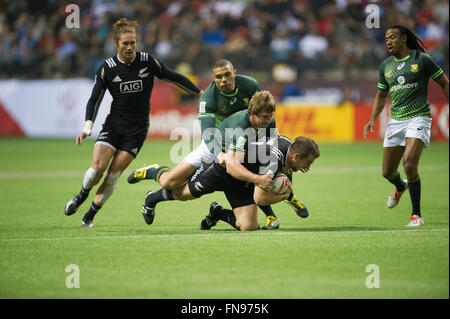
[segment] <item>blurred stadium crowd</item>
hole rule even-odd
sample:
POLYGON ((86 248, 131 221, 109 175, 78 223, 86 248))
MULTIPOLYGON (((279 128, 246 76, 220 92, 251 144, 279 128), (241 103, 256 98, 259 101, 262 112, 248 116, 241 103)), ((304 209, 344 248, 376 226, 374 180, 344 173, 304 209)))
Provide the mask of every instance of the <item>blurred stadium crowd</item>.
POLYGON ((214 61, 222 57, 232 60, 240 73, 252 74, 262 81, 270 79, 274 65, 285 63, 296 73, 315 78, 339 76, 357 78, 378 75, 376 71, 385 55, 384 40, 384 28, 391 24, 403 24, 414 30, 429 48, 429 52, 448 74, 448 42, 449 0, 400 0, 396 1, 336 0, 214 0, 165 0, 143 1, 108 0, 79 1, 0 0, 0 78, 18 78, 25 79, 48 78, 91 77, 103 58, 117 54, 112 39, 112 23, 124 16, 139 21, 138 50, 146 50, 165 61, 168 65, 182 72, 208 77, 214 61), (367 15, 365 9, 368 3, 375 3, 380 7, 381 23, 380 28, 367 28, 365 24, 367 15), (66 25, 66 6, 72 2, 80 7, 80 28, 69 29, 66 25))

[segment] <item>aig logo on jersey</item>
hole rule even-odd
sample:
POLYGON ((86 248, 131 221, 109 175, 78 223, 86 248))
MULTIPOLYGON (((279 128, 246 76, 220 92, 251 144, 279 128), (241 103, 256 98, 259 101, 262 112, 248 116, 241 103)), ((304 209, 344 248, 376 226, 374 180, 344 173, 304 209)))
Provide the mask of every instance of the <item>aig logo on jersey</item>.
POLYGON ((131 81, 125 82, 120 84, 120 92, 123 93, 133 93, 138 92, 143 90, 142 80, 134 80, 136 81, 131 81))

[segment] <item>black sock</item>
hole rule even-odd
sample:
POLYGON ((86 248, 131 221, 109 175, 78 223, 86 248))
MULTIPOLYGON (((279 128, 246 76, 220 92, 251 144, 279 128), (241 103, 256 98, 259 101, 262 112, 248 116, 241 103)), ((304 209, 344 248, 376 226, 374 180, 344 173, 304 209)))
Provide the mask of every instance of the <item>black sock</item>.
POLYGON ((292 191, 287 199, 287 201, 289 201, 293 198, 294 194, 292 191))
POLYGON ((406 186, 404 182, 401 178, 399 172, 398 175, 393 179, 388 181, 391 183, 394 185, 395 185, 397 191, 399 192, 403 192, 405 190, 406 186))
POLYGON ((229 224, 233 227, 237 229, 236 224, 236 218, 233 211, 229 209, 226 209, 219 205, 218 204, 213 211, 213 217, 217 219, 221 220, 229 224))
POLYGON ((83 219, 84 220, 93 220, 95 216, 102 206, 97 206, 93 201, 90 208, 88 211, 85 215, 83 219))
POLYGON ((154 206, 160 202, 163 201, 175 200, 172 193, 172 190, 164 189, 166 188, 161 188, 161 189, 147 196, 145 203, 148 206, 154 206))
POLYGON ((408 186, 412 205, 412 215, 416 215, 421 216, 420 204, 421 196, 421 183, 420 179, 416 181, 411 183, 408 182, 408 186))
POLYGON ((276 216, 270 205, 266 205, 268 206, 259 206, 260 209, 265 213, 266 217, 268 216, 272 216, 276 217, 276 216))
POLYGON ((89 194, 91 189, 86 190, 84 187, 82 187, 79 194, 78 193, 78 198, 82 201, 84 202, 88 196, 89 194))

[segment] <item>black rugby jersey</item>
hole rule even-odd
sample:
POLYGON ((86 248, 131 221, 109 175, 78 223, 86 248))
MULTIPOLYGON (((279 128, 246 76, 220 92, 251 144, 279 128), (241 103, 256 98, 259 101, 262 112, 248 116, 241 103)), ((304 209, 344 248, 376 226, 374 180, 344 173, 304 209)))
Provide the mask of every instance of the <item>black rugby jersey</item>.
POLYGON ((90 120, 94 122, 98 112, 99 107, 107 88, 113 99, 109 116, 119 120, 131 121, 135 123, 149 123, 150 100, 155 76, 162 80, 173 83, 190 93, 195 94, 199 93, 200 89, 186 77, 176 72, 168 67, 162 62, 148 53, 144 52, 135 52, 135 57, 129 65, 119 60, 117 55, 113 57, 106 59, 103 64, 99 67, 95 75, 95 84, 87 104, 85 120, 90 120))
POLYGON ((253 172, 262 175, 269 175, 274 176, 282 171, 282 168, 286 166, 287 155, 292 144, 292 141, 288 138, 284 136, 278 135, 276 139, 271 140, 263 145, 260 145, 261 149, 257 150, 257 158, 256 163, 244 163, 243 165, 253 172))

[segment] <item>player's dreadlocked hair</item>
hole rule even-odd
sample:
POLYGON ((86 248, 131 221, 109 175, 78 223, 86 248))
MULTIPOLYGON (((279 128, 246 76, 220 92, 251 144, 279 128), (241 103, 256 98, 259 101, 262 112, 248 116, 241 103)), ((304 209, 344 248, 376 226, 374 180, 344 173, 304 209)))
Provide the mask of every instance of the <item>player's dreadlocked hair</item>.
POLYGON ((135 33, 138 26, 138 25, 137 21, 131 20, 126 19, 128 18, 122 18, 116 22, 113 26, 113 30, 114 38, 115 41, 118 41, 121 33, 125 33, 130 32, 135 33))
POLYGON ((407 38, 406 44, 409 49, 415 50, 418 52, 425 52, 426 47, 423 43, 417 36, 414 32, 411 31, 408 27, 401 25, 390 25, 386 30, 392 29, 396 29, 399 30, 401 36, 405 35, 407 38))

